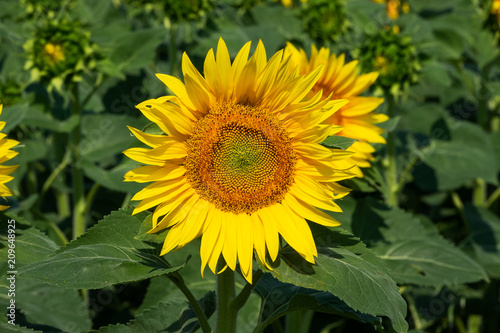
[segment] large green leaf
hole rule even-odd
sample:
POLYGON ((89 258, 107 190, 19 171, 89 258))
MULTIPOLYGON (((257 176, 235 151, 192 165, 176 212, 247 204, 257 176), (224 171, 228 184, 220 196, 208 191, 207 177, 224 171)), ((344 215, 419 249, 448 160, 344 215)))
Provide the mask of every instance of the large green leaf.
POLYGON ((370 199, 358 201, 353 218, 352 229, 355 235, 359 237, 386 262, 397 282, 406 284, 411 283, 430 286, 451 285, 474 282, 489 279, 483 269, 473 260, 451 243, 440 236, 434 228, 424 228, 418 218, 400 209, 392 209, 383 204, 370 199))
MULTIPOLYGON (((176 300, 165 303, 161 303, 147 310, 136 316, 136 318, 126 325, 121 324, 99 328, 98 332, 107 333, 163 332, 174 333, 186 333, 195 331, 199 328, 198 320, 194 311, 188 303, 176 300)), ((208 292, 202 299, 197 300, 208 319, 215 311, 215 292, 208 292)))
POLYGON ((7 323, 0 322, 0 328, 1 332, 6 333, 43 333, 43 332, 39 330, 35 330, 17 325, 5 324, 7 323))
POLYGON ((416 168, 414 174, 416 184, 426 190, 446 190, 455 189, 472 180, 479 177, 494 185, 497 181, 497 164, 493 147, 489 137, 479 126, 469 122, 447 119, 449 120, 437 122, 433 130, 435 134, 433 139, 420 156, 424 163, 416 168))
POLYGON ((465 207, 464 212, 466 219, 470 226, 471 234, 471 241, 477 261, 481 264, 492 277, 496 278, 500 278, 500 218, 495 214, 487 209, 480 207, 476 207, 471 204, 466 204, 465 207))
POLYGON ((114 167, 110 170, 105 170, 91 162, 84 159, 80 164, 86 176, 102 186, 115 191, 130 193, 136 193, 146 185, 133 182, 124 182, 124 174, 138 166, 138 163, 130 159, 126 158, 124 162, 114 167))
POLYGON ((394 329, 398 332, 406 332, 409 324, 405 321, 406 311, 406 303, 401 296, 395 283, 389 276, 386 268, 382 261, 357 238, 338 228, 334 229, 312 225, 318 251, 318 257, 315 265, 308 263, 296 252, 287 245, 280 253, 280 259, 275 263, 276 267, 271 272, 274 277, 283 282, 306 288, 329 292, 343 301, 349 307, 360 312, 375 316, 386 316, 390 318, 394 329))
POLYGON ((32 106, 22 121, 23 124, 43 129, 47 129, 56 132, 67 133, 77 126, 80 120, 80 117, 76 115, 71 116, 67 119, 62 121, 55 118, 49 113, 45 112, 40 106, 32 106))
POLYGON ((184 264, 172 267, 164 260, 159 257, 160 249, 156 246, 134 239, 141 222, 147 214, 143 213, 131 217, 132 207, 114 212, 107 216, 82 236, 70 243, 48 259, 40 262, 36 262, 22 268, 19 272, 21 277, 34 279, 55 285, 73 289, 96 289, 120 283, 143 280, 147 278, 173 272, 182 268, 184 264))
POLYGON ((338 298, 328 292, 313 290, 281 282, 275 279, 269 274, 266 273, 259 281, 254 290, 262 299, 262 304, 260 309, 258 327, 265 327, 278 318, 290 312, 309 309, 325 313, 333 314, 358 320, 364 322, 369 322, 373 323, 379 320, 377 317, 366 315, 352 309, 338 298))
MULTIPOLYGON (((82 332, 90 330, 91 326, 87 307, 77 291, 52 286, 39 281, 24 279, 18 276, 16 280, 16 308, 24 315, 15 321, 23 326, 34 327, 38 325, 43 325, 66 332, 82 332)), ((59 247, 43 233, 35 228, 16 223, 16 239, 15 243, 16 259, 16 269, 20 269, 28 264, 37 262, 49 258, 59 247)), ((5 283, 6 279, 1 279, 0 288, 2 294, 7 295, 5 283)), ((3 264, 0 268, 0 274, 4 275, 7 271, 7 266, 3 264)), ((0 250, 0 256, 6 258, 7 246, 0 250)), ((2 245, 6 245, 4 240, 1 240, 2 245)), ((0 303, 4 305, 3 299, 0 303)))
POLYGON ((83 137, 79 147, 80 153, 84 156, 85 160, 94 162, 101 161, 114 155, 119 153, 128 148, 135 145, 139 145, 139 141, 133 137, 126 125, 141 128, 148 121, 142 118, 138 120, 130 116, 111 114, 90 114, 82 117, 82 129, 83 137))
POLYGON ((168 32, 163 28, 154 28, 150 29, 146 29, 129 32, 122 34, 117 38, 110 54, 109 55, 109 59, 116 64, 121 71, 126 71, 146 67, 154 60, 156 49, 168 32))

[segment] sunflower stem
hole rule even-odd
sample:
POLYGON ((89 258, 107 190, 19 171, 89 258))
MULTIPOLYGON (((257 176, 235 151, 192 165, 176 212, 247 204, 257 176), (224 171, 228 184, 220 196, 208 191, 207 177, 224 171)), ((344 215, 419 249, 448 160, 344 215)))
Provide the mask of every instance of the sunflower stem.
MULTIPOLYGON (((234 333, 236 328, 236 320, 237 310, 232 306, 232 302, 235 297, 235 286, 234 271, 227 267, 224 271, 216 275, 217 310, 216 327, 216 333, 234 333)), ((226 266, 224 260, 220 259, 217 265, 217 271, 220 272, 226 266)))
POLYGON ((248 283, 245 286, 241 291, 234 299, 232 302, 232 307, 237 311, 242 308, 247 301, 253 289, 256 285, 264 273, 259 268, 253 275, 253 277, 252 284, 248 283))
POLYGON ((486 192, 486 184, 484 180, 480 178, 476 178, 474 181, 473 192, 473 204, 479 207, 485 205, 487 193, 486 192))
POLYGON ((170 38, 169 52, 170 58, 170 75, 175 76, 177 76, 177 27, 177 23, 171 23, 170 28, 169 26, 170 38))
POLYGON ((493 203, 498 199, 500 198, 500 187, 498 187, 490 196, 487 200, 485 206, 487 207, 485 208, 490 208, 493 203))
MULTIPOLYGON (((386 171, 387 192, 385 196, 385 200, 387 205, 394 207, 398 207, 398 191, 399 187, 397 181, 396 151, 395 136, 394 131, 390 131, 392 132, 388 132, 387 138, 387 142, 386 171)), ((387 113, 389 118, 393 118, 395 114, 395 108, 394 106, 395 102, 394 97, 391 93, 387 93, 386 98, 388 105, 387 113)))
MULTIPOLYGON (((79 149, 81 138, 81 126, 79 121, 78 124, 73 130, 71 134, 73 147, 72 156, 72 171, 73 193, 73 240, 85 233, 86 228, 85 213, 85 197, 83 173, 79 163, 80 156, 79 149)), ((80 115, 81 111, 79 100, 78 84, 72 85, 73 113, 75 115, 80 115)))
POLYGON ((194 296, 186 285, 182 277, 179 273, 176 272, 171 274, 167 274, 166 277, 170 279, 181 291, 186 297, 191 305, 197 316, 201 328, 204 333, 208 333, 213 332, 208 322, 208 320, 195 297, 194 296))

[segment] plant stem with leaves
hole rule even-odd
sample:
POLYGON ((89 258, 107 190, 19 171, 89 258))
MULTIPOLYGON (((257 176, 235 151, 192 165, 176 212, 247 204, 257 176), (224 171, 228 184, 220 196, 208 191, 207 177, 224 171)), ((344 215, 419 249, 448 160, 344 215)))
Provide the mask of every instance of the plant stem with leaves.
MULTIPOLYGON (((388 132, 387 141, 386 171, 387 192, 385 198, 386 203, 390 206, 394 207, 398 207, 398 187, 397 176, 396 153, 396 149, 395 136, 394 131, 390 131, 392 132, 388 132)), ((395 103, 394 96, 390 93, 386 93, 386 100, 388 104, 387 115, 392 119, 395 115, 395 103)))
MULTIPOLYGON (((71 134, 72 142, 72 172, 73 194, 73 240, 85 233, 86 229, 85 213, 86 205, 83 172, 79 165, 80 155, 79 149, 81 140, 81 124, 79 121, 78 124, 73 130, 71 134)), ((79 102, 79 96, 78 87, 75 83, 72 87, 73 114, 79 116, 81 113, 81 108, 79 102)))

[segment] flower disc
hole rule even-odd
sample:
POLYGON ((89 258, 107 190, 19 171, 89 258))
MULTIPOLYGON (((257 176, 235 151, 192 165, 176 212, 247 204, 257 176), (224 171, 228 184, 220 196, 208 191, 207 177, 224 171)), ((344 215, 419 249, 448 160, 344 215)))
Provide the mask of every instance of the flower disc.
POLYGON ((250 214, 262 208, 281 201, 293 181, 293 173, 296 161, 296 157, 292 147, 290 138, 282 126, 270 115, 256 107, 229 102, 219 105, 207 115, 199 120, 195 126, 192 137, 187 141, 188 152, 185 164, 187 171, 186 176, 200 197, 212 203, 220 210, 237 214, 242 213, 250 214))

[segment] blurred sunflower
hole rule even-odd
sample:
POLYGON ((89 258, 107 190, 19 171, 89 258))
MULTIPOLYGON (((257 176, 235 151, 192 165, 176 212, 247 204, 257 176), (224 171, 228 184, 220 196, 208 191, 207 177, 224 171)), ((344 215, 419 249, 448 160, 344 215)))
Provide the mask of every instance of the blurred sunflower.
POLYGON ((349 191, 335 182, 353 176, 349 171, 353 165, 347 159, 352 153, 324 147, 319 143, 342 128, 322 123, 348 102, 344 100, 322 99, 322 91, 309 98, 305 98, 321 75, 321 67, 302 77, 280 50, 268 62, 263 44, 259 42, 253 56, 248 60, 250 43, 245 44, 232 63, 225 42, 220 38, 215 58, 213 50, 209 51, 205 59, 203 77, 194 66, 187 55, 183 55, 182 67, 185 83, 169 75, 157 74, 158 78, 176 94, 146 101, 137 106, 146 117, 158 125, 166 135, 151 135, 130 127, 131 133, 151 148, 131 148, 124 152, 128 157, 145 165, 128 172, 124 181, 153 182, 135 195, 132 200, 141 200, 133 214, 157 206, 152 216, 151 234, 170 227, 160 255, 182 247, 197 237, 202 236, 200 252, 202 273, 207 264, 214 273, 221 254, 230 269, 235 270, 238 260, 243 276, 252 282, 252 261, 254 248, 260 261, 266 265, 266 250, 273 262, 277 257, 279 246, 279 235, 304 258, 312 264, 317 253, 313 237, 305 219, 327 226, 338 226, 338 222, 317 208, 338 212, 342 210, 332 200, 346 195, 349 191))
MULTIPOLYGON (((281 0, 282 3, 284 7, 288 8, 292 7, 293 3, 293 0, 281 0)), ((305 2, 307 2, 307 0, 299 0, 304 3, 305 2)), ((277 1, 279 0, 275 0, 273 1, 277 1)))
POLYGON ((376 81, 378 75, 377 71, 366 74, 358 75, 358 61, 352 61, 346 64, 344 54, 338 56, 331 54, 329 49, 323 47, 318 50, 313 44, 310 60, 303 49, 299 50, 289 43, 285 49, 285 54, 290 55, 293 63, 299 66, 299 74, 307 74, 315 71, 319 67, 324 67, 323 73, 312 89, 314 92, 323 91, 325 98, 331 95, 331 99, 345 99, 349 102, 337 112, 326 118, 325 123, 343 126, 343 130, 336 134, 359 140, 346 150, 355 153, 349 159, 357 165, 352 171, 359 177, 364 177, 360 167, 366 168, 371 166, 369 161, 373 159, 372 153, 376 150, 369 143, 386 143, 385 139, 380 135, 385 131, 374 125, 389 119, 386 115, 372 112, 383 102, 384 98, 358 96, 376 81))
POLYGON ((408 1, 394 0, 371 0, 377 3, 384 4, 385 2, 386 6, 386 11, 387 15, 390 19, 394 20, 398 18, 400 14, 400 11, 405 14, 409 12, 410 9, 408 1))
MULTIPOLYGON (((6 138, 6 134, 0 132, 0 196, 4 198, 13 195, 12 191, 4 184, 14 179, 10 174, 16 170, 19 165, 11 166, 6 166, 2 164, 14 157, 19 153, 10 149, 20 143, 18 141, 6 138)), ((0 205, 0 212, 10 207, 8 206, 0 205)), ((6 122, 0 122, 0 131, 5 127, 6 122)), ((3 106, 4 105, 0 104, 0 113, 1 115, 3 106)))
POLYGON ((500 28, 500 0, 493 0, 491 7, 490 13, 494 16, 496 17, 497 23, 500 28))

